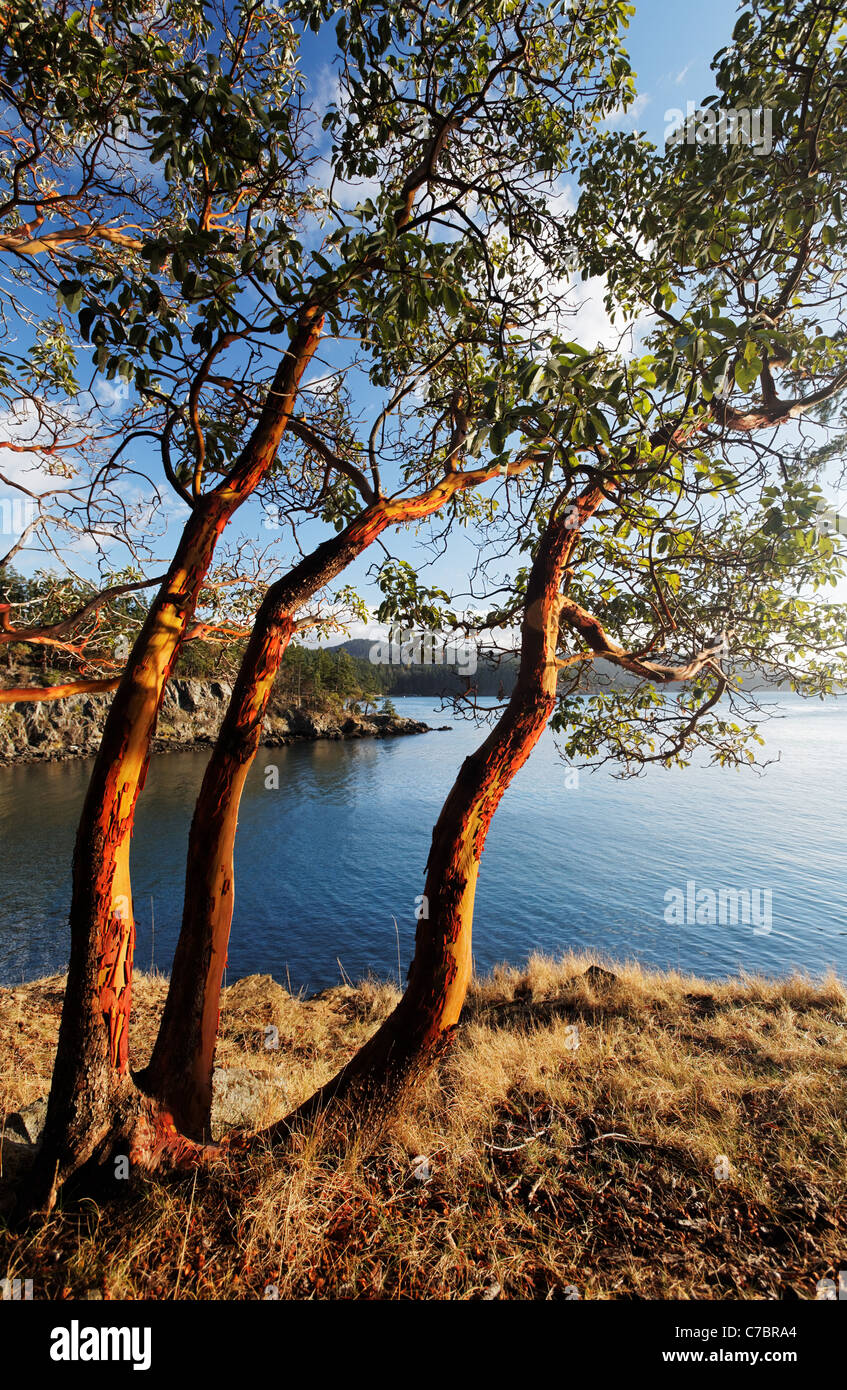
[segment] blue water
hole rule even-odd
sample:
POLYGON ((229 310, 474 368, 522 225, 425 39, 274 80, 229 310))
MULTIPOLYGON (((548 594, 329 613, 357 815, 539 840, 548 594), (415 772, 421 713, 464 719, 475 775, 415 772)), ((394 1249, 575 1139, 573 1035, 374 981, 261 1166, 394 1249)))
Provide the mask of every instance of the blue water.
MULTIPOLYGON (((779 975, 797 968, 816 974, 832 966, 847 979, 847 911, 844 858, 847 824, 847 702, 806 702, 785 697, 764 730, 768 757, 780 757, 764 773, 703 767, 672 771, 652 767, 643 778, 625 781, 583 771, 571 788, 551 734, 546 736, 515 780, 495 816, 480 872, 474 933, 475 966, 482 971, 503 960, 521 964, 534 949, 555 954, 573 948, 721 977, 744 968, 779 975), (743 889, 772 894, 771 930, 754 932, 754 923, 666 922, 667 894, 693 881, 696 890, 743 889)), ((260 971, 307 992, 370 972, 395 976, 408 965, 433 824, 462 759, 485 734, 421 698, 395 701, 400 711, 453 730, 383 741, 330 742, 261 750, 244 790, 237 850, 237 900, 227 979, 260 971), (266 790, 266 767, 279 767, 279 790, 266 790)), ((66 920, 73 835, 91 763, 81 761, 0 769, 0 983, 16 982, 64 968, 68 949, 66 920)), ((208 753, 204 751, 155 757, 139 809, 132 858, 139 966, 169 968, 180 918, 186 841, 193 803, 208 753)))

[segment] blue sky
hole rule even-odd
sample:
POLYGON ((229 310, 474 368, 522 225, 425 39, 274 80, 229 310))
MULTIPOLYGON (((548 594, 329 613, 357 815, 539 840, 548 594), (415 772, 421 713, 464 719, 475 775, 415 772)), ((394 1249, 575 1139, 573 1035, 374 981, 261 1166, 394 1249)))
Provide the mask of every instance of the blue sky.
POLYGON ((730 40, 738 6, 730 0, 709 0, 708 5, 692 0, 641 0, 631 21, 626 43, 637 78, 638 91, 644 103, 637 122, 656 143, 660 140, 664 127, 664 111, 674 107, 685 108, 688 99, 697 102, 714 90, 709 69, 712 56, 730 40))
MULTIPOLYGON (((670 111, 685 109, 688 102, 698 103, 714 90, 709 66, 714 53, 730 41, 737 7, 733 0, 713 0, 709 6, 690 0, 667 4, 665 0, 640 0, 624 40, 637 76, 638 99, 635 106, 615 119, 622 128, 642 128, 657 145, 662 145, 670 111)), ((465 588, 468 569, 476 554, 469 539, 457 531, 444 558, 426 569, 426 582, 452 590, 465 588)), ((328 64, 333 50, 324 49, 319 37, 309 37, 304 46, 305 65, 317 91, 332 91, 328 64)), ((380 555, 375 548, 349 569, 339 582, 355 584, 368 600, 374 600, 376 592, 365 576, 380 555)), ((274 535, 263 526, 259 505, 250 502, 237 516, 230 530, 232 534, 261 532, 267 541, 274 535)), ((603 315, 598 296, 586 305, 582 327, 587 347, 595 345, 589 339, 603 315)), ((411 536, 393 533, 385 538, 392 552, 408 559, 418 554, 411 536)), ((172 552, 181 522, 176 509, 169 529, 156 546, 160 557, 166 560, 172 552)), ((301 530, 300 542, 307 550, 326 536, 326 525, 314 522, 301 530)), ((39 557, 20 558, 19 565, 26 572, 42 561, 39 557)), ((73 558, 78 572, 85 572, 90 562, 83 554, 73 558)), ((151 458, 151 471, 158 476, 158 464, 151 458)), ((308 376, 321 375, 318 366, 308 376)))
MULTIPOLYGON (((693 0, 641 0, 623 38, 635 72, 638 97, 636 105, 617 119, 621 128, 642 128, 657 145, 663 143, 667 112, 675 108, 685 110, 689 100, 698 103, 715 89, 710 70, 713 55, 730 41, 738 7, 734 0, 712 0, 708 6, 693 0)), ((457 587, 464 587, 465 577, 476 556, 472 543, 460 532, 455 532, 445 557, 427 568, 425 583, 438 584, 451 592, 457 587)), ((368 597, 375 590, 366 581, 366 573, 379 557, 372 553, 362 558, 344 574, 344 582, 354 584, 368 597)), ((396 532, 385 539, 393 553, 410 560, 417 554, 412 543, 396 532)), ((323 57, 317 39, 306 49, 317 71, 323 57)), ((588 314, 586 328, 593 323, 593 316, 588 314)))

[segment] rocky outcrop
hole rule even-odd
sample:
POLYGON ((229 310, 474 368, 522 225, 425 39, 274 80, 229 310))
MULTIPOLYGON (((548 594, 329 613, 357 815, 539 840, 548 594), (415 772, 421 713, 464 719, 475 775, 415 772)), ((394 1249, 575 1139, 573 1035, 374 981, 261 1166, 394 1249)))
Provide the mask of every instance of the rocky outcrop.
POLYGON ((6 1118, 5 1131, 15 1142, 33 1144, 37 1143, 46 1118, 47 1098, 42 1096, 20 1110, 10 1113, 6 1118))
MULTIPOLYGON (((55 760, 93 755, 97 750, 112 695, 85 695, 56 701, 0 707, 0 764, 39 760, 55 760)), ((216 738, 232 689, 224 682, 177 678, 168 683, 158 723, 154 750, 164 751, 211 744, 216 738)), ((427 732, 429 727, 420 721, 383 714, 365 716, 339 712, 284 707, 272 701, 265 723, 264 743, 276 747, 299 741, 391 736, 427 732)))
MULTIPOLYGON (((286 1092, 279 1077, 266 1075, 248 1067, 215 1068, 213 1073, 212 1134, 216 1140, 231 1129, 255 1127, 264 1106, 286 1092)), ((9 1150, 14 1147, 13 1157, 17 1159, 24 1156, 19 1150, 31 1149, 38 1144, 46 1117, 47 1101, 46 1096, 6 1116, 3 1150, 4 1168, 10 1155, 9 1150)))
POLYGON ((272 708, 265 720, 264 744, 279 747, 292 742, 325 739, 345 739, 369 737, 387 737, 400 734, 428 733, 430 727, 423 722, 403 717, 384 714, 374 714, 369 716, 318 712, 303 708, 272 708))

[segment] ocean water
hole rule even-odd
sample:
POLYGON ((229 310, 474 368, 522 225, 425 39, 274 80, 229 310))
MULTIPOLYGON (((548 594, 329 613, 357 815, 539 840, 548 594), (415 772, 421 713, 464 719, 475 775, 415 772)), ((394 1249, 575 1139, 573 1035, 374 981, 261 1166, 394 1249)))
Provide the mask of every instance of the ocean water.
MULTIPOLYGON (((474 957, 481 972, 504 960, 520 965, 533 950, 555 954, 574 948, 719 977, 745 970, 782 975, 798 969, 817 975, 831 967, 847 979, 847 911, 844 852, 847 835, 847 701, 806 702, 794 697, 772 697, 765 733, 771 765, 763 772, 703 767, 671 771, 653 767, 640 779, 617 781, 608 771, 569 773, 548 733, 510 787, 494 819, 481 865, 474 928, 474 957), (749 895, 751 917, 743 921, 743 897, 733 902, 732 889, 749 895)), ((429 699, 396 700, 399 711, 452 730, 380 741, 326 742, 260 751, 248 780, 241 807, 236 866, 236 901, 227 980, 260 971, 307 992, 362 975, 404 976, 414 942, 416 899, 422 892, 432 826, 464 756, 482 740, 486 730, 454 717, 429 699), (278 768, 278 790, 268 788, 271 766, 278 768)), ((0 769, 0 984, 29 979, 65 967, 68 951, 67 911, 73 837, 91 763, 80 761, 0 769)), ((137 815, 132 855, 139 966, 169 969, 181 913, 188 828, 208 751, 156 756, 137 815)))

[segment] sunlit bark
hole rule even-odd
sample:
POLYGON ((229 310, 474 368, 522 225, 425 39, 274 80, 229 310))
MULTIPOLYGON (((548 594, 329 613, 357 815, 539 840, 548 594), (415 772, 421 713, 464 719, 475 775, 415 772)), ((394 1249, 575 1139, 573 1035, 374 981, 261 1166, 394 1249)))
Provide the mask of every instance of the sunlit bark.
POLYGON ((85 694, 103 694, 116 690, 120 684, 121 677, 83 680, 41 687, 8 687, 0 690, 0 704, 36 703, 49 702, 85 694))
POLYGON ((506 710, 479 749, 465 760, 434 828, 424 894, 426 913, 418 922, 415 953, 403 999, 374 1036, 338 1074, 293 1115, 269 1132, 271 1138, 282 1137, 294 1121, 313 1116, 332 1102, 360 1100, 369 1097, 383 1100, 398 1092, 409 1075, 426 1067, 439 1053, 459 1019, 471 975, 471 936, 477 875, 490 823, 503 795, 541 737, 555 706, 558 667, 556 655, 562 600, 559 587, 582 525, 590 518, 605 494, 599 489, 589 489, 579 498, 575 512, 568 510, 550 522, 540 542, 528 580, 521 636, 521 660, 517 681, 506 710))
MULTIPOLYGON (((417 498, 373 501, 343 532, 322 544, 281 580, 270 587, 260 608, 231 699, 198 796, 189 839, 183 918, 163 1017, 150 1064, 138 1079, 145 1089, 160 1100, 181 1131, 198 1139, 209 1136, 213 1064, 218 1028, 220 994, 234 906, 234 849, 240 801, 247 775, 259 746, 266 708, 282 657, 295 628, 295 615, 305 602, 347 567, 391 524, 418 519, 438 510, 458 492, 488 480, 498 471, 486 468, 449 475, 417 498)), ((528 458, 512 463, 510 471, 517 474, 528 466, 528 458)))
POLYGON ((135 933, 129 870, 129 850, 136 802, 144 784, 156 722, 164 691, 187 631, 220 534, 237 507, 251 494, 275 457, 302 376, 317 347, 323 322, 320 312, 307 311, 275 376, 274 387, 250 440, 233 471, 195 506, 185 527, 177 552, 137 639, 108 715, 79 825, 74 855, 70 962, 55 1065, 43 1138, 32 1182, 35 1199, 51 1203, 58 1181, 90 1157, 112 1124, 114 1097, 128 1073, 128 1032, 135 933))

